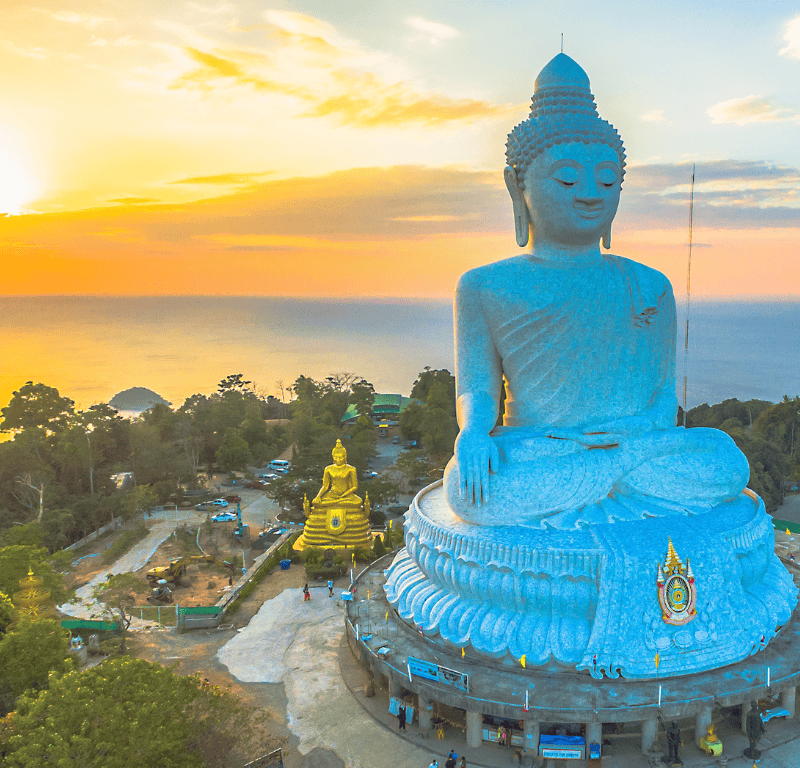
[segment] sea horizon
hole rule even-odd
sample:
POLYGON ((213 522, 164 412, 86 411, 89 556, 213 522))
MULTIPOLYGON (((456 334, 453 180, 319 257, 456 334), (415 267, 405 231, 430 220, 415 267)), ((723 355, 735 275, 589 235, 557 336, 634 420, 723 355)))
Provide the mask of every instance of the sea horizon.
MULTIPOLYGON (((336 372, 352 372, 372 382, 378 392, 408 394, 419 372, 426 367, 454 369, 451 298, 378 297, 212 296, 193 295, 149 296, 43 295, 0 297, 0 354, 4 362, 0 383, 0 408, 7 404, 13 391, 29 380, 53 386, 84 408, 137 385, 153 390, 177 407, 192 393, 210 394, 227 374, 240 373, 258 385, 263 393, 281 396, 277 381, 288 387, 301 375, 319 379, 336 372)), ((717 402, 732 397, 775 401, 800 393, 800 297, 738 299, 716 297, 691 300, 687 406, 717 402)), ((684 370, 685 302, 678 301, 676 388, 681 402, 684 370)))

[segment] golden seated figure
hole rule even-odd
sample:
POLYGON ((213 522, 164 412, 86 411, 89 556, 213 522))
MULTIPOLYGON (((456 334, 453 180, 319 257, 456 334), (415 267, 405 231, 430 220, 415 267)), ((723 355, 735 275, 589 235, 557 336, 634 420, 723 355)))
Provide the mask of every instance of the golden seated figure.
POLYGON ((343 548, 370 547, 372 537, 369 524, 369 499, 363 500, 355 493, 358 487, 357 473, 354 467, 346 463, 346 450, 339 439, 332 451, 334 464, 325 467, 322 486, 316 497, 309 503, 306 497, 304 504, 305 521, 304 533, 296 543, 294 548, 300 551, 308 547, 343 548))

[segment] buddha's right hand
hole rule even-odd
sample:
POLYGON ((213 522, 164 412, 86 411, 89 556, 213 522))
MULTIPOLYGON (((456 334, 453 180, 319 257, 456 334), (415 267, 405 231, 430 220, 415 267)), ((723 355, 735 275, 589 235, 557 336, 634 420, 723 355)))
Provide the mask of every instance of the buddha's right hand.
POLYGON ((493 439, 485 432, 465 429, 460 432, 455 443, 455 457, 459 472, 459 492, 461 499, 480 506, 482 501, 489 501, 489 474, 499 469, 500 458, 498 449, 493 439))

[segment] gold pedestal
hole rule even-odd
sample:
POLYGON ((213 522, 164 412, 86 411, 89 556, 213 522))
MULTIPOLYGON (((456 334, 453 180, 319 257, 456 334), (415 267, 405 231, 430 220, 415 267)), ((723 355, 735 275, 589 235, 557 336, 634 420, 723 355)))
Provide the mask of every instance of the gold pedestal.
POLYGON ((317 508, 311 504, 310 515, 305 523, 303 534, 294 545, 294 550, 301 551, 309 547, 313 547, 338 549, 363 547, 368 548, 372 546, 372 537, 368 517, 363 507, 357 509, 317 508))

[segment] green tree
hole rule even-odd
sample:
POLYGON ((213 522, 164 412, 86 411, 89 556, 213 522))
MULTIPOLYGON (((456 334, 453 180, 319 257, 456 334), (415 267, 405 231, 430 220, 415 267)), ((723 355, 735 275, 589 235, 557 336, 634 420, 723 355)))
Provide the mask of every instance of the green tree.
POLYGON ((148 593, 149 588, 143 580, 132 572, 116 574, 109 573, 105 581, 99 584, 93 591, 93 598, 104 605, 106 613, 111 621, 115 621, 119 623, 122 633, 122 638, 120 646, 120 653, 125 654, 126 637, 132 618, 130 611, 139 601, 139 597, 148 593))
POLYGON ((399 420, 399 426, 403 439, 421 446, 423 431, 423 421, 426 413, 424 404, 417 402, 412 402, 400 413, 399 420))
POLYGON ((252 458, 248 444, 241 435, 238 429, 232 427, 225 430, 222 442, 216 453, 216 458, 221 470, 228 471, 240 469, 244 469, 252 458))
POLYGON ((355 382, 351 385, 349 402, 355 406, 360 417, 365 417, 371 424, 373 420, 373 409, 375 397, 375 391, 373 385, 364 379, 355 382))
POLYGON ((437 384, 442 384, 445 388, 450 406, 452 410, 451 415, 455 417, 456 386, 455 377, 446 369, 432 369, 426 366, 424 370, 420 373, 412 388, 410 396, 427 404, 431 389, 437 384))
POLYGON ((450 397, 450 391, 446 382, 436 381, 429 390, 425 410, 425 414, 422 421, 422 440, 424 448, 434 462, 442 466, 452 456, 454 443, 458 432, 458 427, 454 414, 454 407, 450 397))
POLYGON ((61 627, 59 621, 48 618, 22 618, 0 640, 0 714, 4 715, 13 708, 15 701, 26 691, 46 688, 50 672, 63 673, 74 668, 73 660, 68 657, 69 641, 69 632, 61 627))
POLYGON ((120 657, 108 660, 103 664, 81 672, 74 671, 52 679, 47 690, 20 698, 15 713, 3 722, 2 737, 7 746, 6 764, 11 768, 45 768, 50 765, 65 768, 106 768, 113 765, 131 768, 200 768, 204 766, 219 768, 240 762, 232 759, 233 749, 244 752, 255 749, 255 739, 262 716, 246 710, 232 694, 204 683, 198 676, 186 677, 175 675, 170 669, 141 660, 120 657))
POLYGON ((243 374, 232 374, 223 379, 218 386, 218 393, 223 394, 229 391, 237 391, 242 393, 247 392, 252 392, 250 386, 253 382, 243 380, 243 374))
POLYGON ((132 520, 140 516, 143 517, 148 510, 155 505, 157 498, 156 492, 150 485, 138 485, 130 489, 122 492, 116 498, 116 511, 125 521, 132 520))
POLYGON ((4 634, 14 618, 14 606, 7 594, 0 592, 0 638, 4 634))
POLYGON ((50 431, 55 431, 64 427, 73 413, 74 402, 68 398, 61 396, 57 389, 40 383, 35 384, 29 381, 13 394, 8 406, 0 410, 3 420, 0 426, 0 431, 14 431, 40 427, 50 431))

